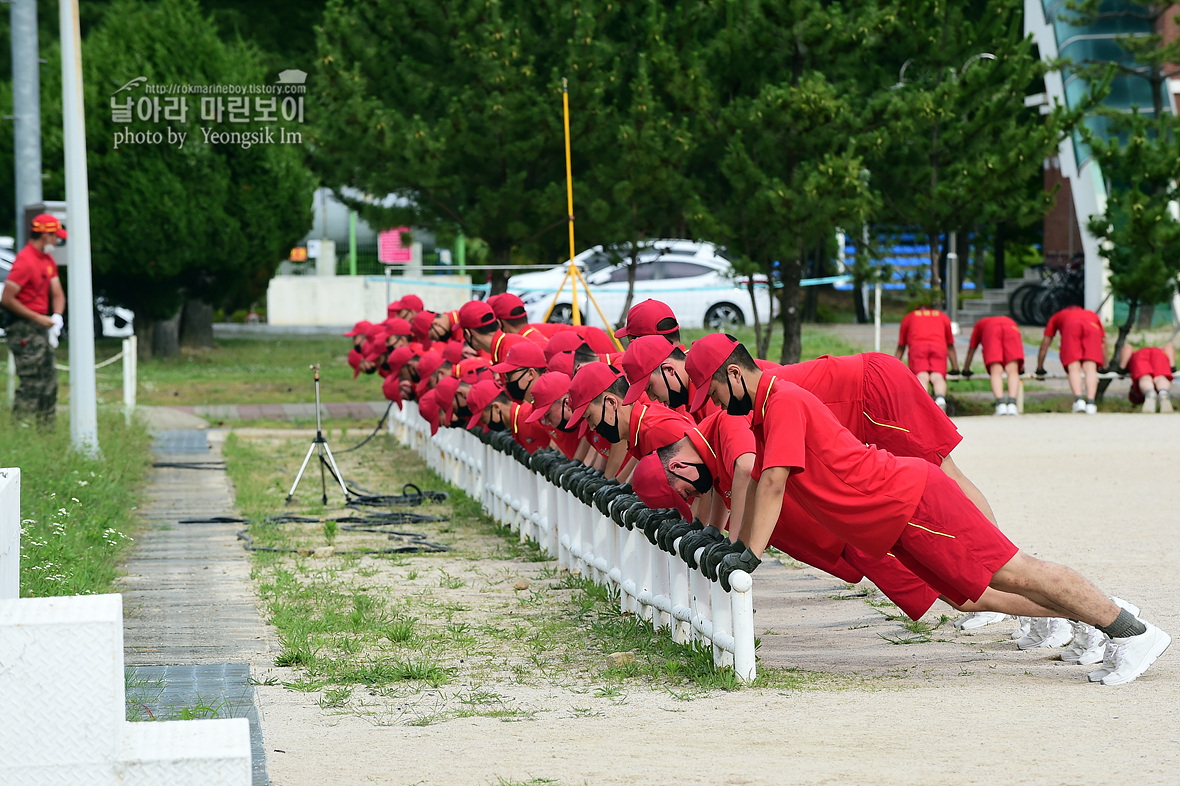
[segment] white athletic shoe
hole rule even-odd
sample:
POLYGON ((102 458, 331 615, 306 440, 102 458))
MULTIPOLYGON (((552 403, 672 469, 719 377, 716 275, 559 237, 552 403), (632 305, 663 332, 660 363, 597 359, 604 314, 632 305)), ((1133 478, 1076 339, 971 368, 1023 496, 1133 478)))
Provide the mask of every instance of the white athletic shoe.
POLYGON ((1020 640, 1029 634, 1031 626, 1032 618, 1022 616, 1018 616, 1016 619, 1018 626, 1012 633, 1010 637, 1013 640, 1020 640))
POLYGON ((1019 415, 1020 413, 1016 411, 1016 401, 1008 401, 1008 415, 1019 415))
POLYGON ((1145 622, 1146 631, 1141 635, 1117 639, 1111 637, 1110 642, 1113 646, 1112 670, 1101 679, 1102 685, 1118 685, 1130 682, 1146 671, 1167 648, 1171 642, 1170 636, 1152 624, 1145 622))
POLYGON ((964 630, 970 630, 980 628, 984 626, 1004 620, 1008 615, 997 612, 984 611, 982 612, 971 612, 957 619, 954 624, 957 629, 964 630))
POLYGON ((939 396, 935 398, 935 402, 938 407, 945 412, 946 410, 946 402, 945 397, 939 396))
POLYGON ((1157 396, 1154 390, 1145 394, 1145 399, 1142 408, 1142 412, 1147 413, 1156 413, 1157 409, 1157 396))
POLYGON ((1139 607, 1134 604, 1117 597, 1111 596, 1110 600, 1115 603, 1119 607, 1128 611, 1134 616, 1138 618, 1141 611, 1139 607))
POLYGON ((1075 400, 1072 406, 1072 413, 1086 413, 1086 404, 1085 400, 1080 398, 1075 400))
POLYGON ((1085 406, 1085 413, 1089 415, 1097 414, 1097 409, 1096 404, 1087 403, 1085 406))
POLYGON ((1007 404, 1003 402, 997 402, 995 405, 995 409, 994 416, 1003 416, 1008 414, 1007 404))
MULTIPOLYGON (((1114 669, 1114 652, 1116 648, 1111 639, 1107 637, 1102 664, 1099 668, 1089 673, 1088 678, 1090 682, 1099 682, 1114 669)), ((1139 607, 1120 598, 1112 596, 1110 599, 1119 607, 1126 610, 1138 618, 1140 613, 1139 607)))
POLYGON ((1161 395, 1158 397, 1159 403, 1159 413, 1169 413, 1174 412, 1172 403, 1169 395, 1161 395))
POLYGON ((1108 637, 1096 628, 1085 623, 1079 622, 1072 622, 1073 638, 1061 655, 1062 662, 1089 665, 1101 662, 1104 657, 1105 647, 1108 637))
POLYGON ((1072 630, 1067 620, 1060 618, 1033 618, 1029 634, 1020 640, 1017 645, 1019 649, 1024 650, 1036 648, 1047 648, 1060 647, 1068 643, 1072 638, 1072 630))

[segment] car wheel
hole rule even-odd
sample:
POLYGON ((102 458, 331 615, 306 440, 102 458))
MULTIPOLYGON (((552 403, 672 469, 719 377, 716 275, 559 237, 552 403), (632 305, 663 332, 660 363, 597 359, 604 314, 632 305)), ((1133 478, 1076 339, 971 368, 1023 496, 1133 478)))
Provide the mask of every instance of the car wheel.
POLYGON ((736 305, 729 303, 719 303, 710 307, 706 313, 704 323, 707 328, 716 331, 722 331, 729 328, 744 326, 745 322, 743 313, 736 305))
POLYGON ((572 305, 567 303, 559 303, 554 307, 547 320, 547 323, 571 325, 573 316, 572 305))

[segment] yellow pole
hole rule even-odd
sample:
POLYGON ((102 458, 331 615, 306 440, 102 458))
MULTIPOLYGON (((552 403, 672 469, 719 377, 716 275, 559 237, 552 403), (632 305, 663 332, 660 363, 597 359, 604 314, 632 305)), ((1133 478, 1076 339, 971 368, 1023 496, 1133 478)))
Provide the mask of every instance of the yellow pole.
MULTIPOLYGON (((571 153, 568 90, 568 81, 563 76, 563 106, 567 184, 567 212, 569 225, 570 269, 573 270, 575 251, 571 153)), ((574 325, 580 325, 581 323, 577 292, 577 274, 571 276, 572 296, 572 320, 574 325)))

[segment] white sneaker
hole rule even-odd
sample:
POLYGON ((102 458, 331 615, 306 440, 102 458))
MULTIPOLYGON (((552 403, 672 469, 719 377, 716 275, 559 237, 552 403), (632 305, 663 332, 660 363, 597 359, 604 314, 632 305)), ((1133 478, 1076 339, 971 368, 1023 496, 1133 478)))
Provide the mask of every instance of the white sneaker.
POLYGON ((1061 655, 1062 662, 1089 665, 1101 662, 1104 657, 1105 647, 1108 637, 1096 628, 1085 623, 1079 622, 1072 622, 1073 638, 1061 655))
POLYGON ((1134 604, 1117 597, 1111 596, 1109 599, 1121 608, 1126 610, 1134 616, 1138 618, 1141 611, 1139 607, 1134 604))
POLYGON ((945 412, 946 410, 946 402, 945 397, 939 396, 935 398, 935 402, 938 407, 945 412))
POLYGON ((1072 406, 1072 413, 1086 413, 1086 403, 1084 399, 1075 399, 1075 400, 1072 406))
MULTIPOLYGON (((1114 656, 1116 647, 1108 636, 1107 639, 1102 664, 1099 668, 1089 673, 1088 678, 1090 682, 1099 682, 1114 670, 1114 656)), ((1112 596, 1110 599, 1119 607, 1126 610, 1138 618, 1140 613, 1139 607, 1120 598, 1112 596)))
POLYGON ((1014 416, 1019 414, 1016 402, 1009 402, 1007 405, 1007 414, 1014 416))
POLYGON ((1092 415, 1097 413, 1097 408, 1095 404, 1086 403, 1085 406, 1085 414, 1092 415))
POLYGON ((1145 622, 1146 631, 1141 635, 1117 639, 1111 637, 1110 642, 1114 645, 1113 668, 1101 681, 1103 685, 1117 685, 1131 682, 1147 670, 1171 643, 1171 637, 1154 625, 1145 622))
POLYGON ((1004 620, 1007 616, 1006 614, 997 612, 984 611, 982 612, 971 612, 957 619, 954 624, 957 629, 964 630, 970 630, 980 628, 984 626, 1004 620))
POLYGON ((1008 414, 1007 407, 1006 403, 1000 402, 995 403, 995 409, 994 416, 1003 416, 1008 414))
POLYGON ((1029 634, 1031 626, 1032 618, 1021 616, 1016 617, 1018 626, 1012 633, 1010 637, 1013 640, 1020 640, 1029 634))
POLYGON ((1172 403, 1169 395, 1161 395, 1158 397, 1159 403, 1159 413, 1169 413, 1174 412, 1172 403))
POLYGON ((1068 643, 1072 639, 1073 631, 1067 620, 1060 618, 1033 618, 1029 634, 1020 640, 1017 645, 1019 649, 1024 650, 1036 648, 1047 648, 1060 647, 1068 643))
POLYGON ((1145 398, 1142 408, 1142 413, 1156 413, 1157 409, 1157 396, 1155 391, 1150 391, 1145 394, 1145 398))

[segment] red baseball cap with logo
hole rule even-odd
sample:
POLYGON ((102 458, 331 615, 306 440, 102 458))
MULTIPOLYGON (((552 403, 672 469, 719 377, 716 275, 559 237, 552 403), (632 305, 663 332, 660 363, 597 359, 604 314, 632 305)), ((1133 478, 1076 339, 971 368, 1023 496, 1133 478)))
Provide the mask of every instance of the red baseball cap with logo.
POLYGON ((472 385, 484 379, 493 379, 489 362, 485 358, 476 356, 462 359, 455 367, 455 375, 461 381, 472 385))
POLYGON ((52 233, 64 240, 68 237, 66 230, 63 229, 59 220, 55 217, 49 214, 39 214, 32 219, 31 227, 33 232, 44 233, 52 233))
POLYGON ((401 409, 402 407, 402 398, 400 388, 400 381, 396 374, 391 374, 384 378, 382 389, 384 395, 386 399, 394 403, 401 409))
POLYGON ((445 425, 449 425, 453 418, 453 408, 454 398, 460 384, 459 380, 453 377, 445 377, 434 389, 435 395, 443 416, 440 420, 440 424, 445 425))
POLYGON ((389 317, 381 324, 387 335, 402 336, 408 337, 412 335, 410 323, 406 320, 398 317, 389 317))
POLYGON ((488 299, 488 303, 492 306, 496 317, 500 319, 517 319, 524 318, 527 314, 524 303, 519 296, 511 293, 503 293, 488 299))
POLYGON ((424 304, 421 298, 414 294, 408 294, 398 300, 391 302, 387 308, 387 313, 395 314, 399 311, 404 310, 411 310, 417 312, 424 310, 424 304))
POLYGON ((676 508, 687 522, 693 519, 691 508, 687 501, 674 491, 669 483, 665 469, 658 455, 653 452, 640 460, 633 473, 631 481, 634 492, 649 508, 655 509, 676 508))
POLYGON ((459 323, 462 329, 478 329, 497 323, 496 317, 490 305, 484 301, 472 300, 464 304, 459 310, 459 323))
MULTIPOLYGON (((490 380, 483 380, 472 387, 467 398, 467 404, 472 413, 468 423, 469 429, 479 424, 483 411, 503 390, 498 384, 490 380)), ((485 431, 489 430, 485 427, 485 431)))
POLYGON ((442 356, 444 360, 454 365, 458 364, 463 358, 464 345, 462 341, 447 341, 442 351, 442 356))
POLYGON ((570 351, 565 351, 554 355, 550 358, 547 364, 548 371, 560 373, 564 374, 572 379, 575 373, 574 364, 574 352, 570 351))
POLYGON ((711 378, 729 357, 739 343, 734 337, 720 333, 714 333, 697 340, 692 345, 686 361, 686 371, 692 384, 696 391, 689 410, 694 412, 702 407, 708 398, 711 378))
POLYGON ((359 335, 368 335, 374 324, 366 320, 356 322, 352 330, 343 334, 343 336, 352 337, 359 335))
POLYGON ((430 342, 429 333, 431 325, 435 317, 434 312, 422 310, 416 314, 411 323, 411 331, 414 339, 421 342, 427 346, 430 342))
POLYGON ((411 359, 416 356, 415 350, 410 347, 401 347, 394 350, 388 357, 386 362, 390 369, 392 375, 397 375, 401 368, 411 359))
POLYGON ((628 313, 626 323, 623 327, 615 331, 615 337, 620 338, 626 336, 636 337, 650 335, 661 335, 674 332, 679 329, 678 323, 672 327, 661 331, 657 328, 657 324, 662 320, 669 318, 675 319, 675 314, 669 306, 661 301, 649 299, 634 305, 628 313))
POLYGON ((591 363, 580 368, 574 376, 569 389, 570 397, 570 405, 573 410, 570 417, 570 421, 576 421, 582 418, 591 402, 622 376, 612 367, 604 363, 591 363))
POLYGON ((667 339, 660 335, 639 336, 632 340, 620 360, 621 365, 631 387, 629 392, 623 403, 628 404, 634 403, 645 392, 651 375, 672 352, 673 346, 667 339))
POLYGON ((509 372, 520 369, 531 368, 542 369, 546 368, 546 361, 543 350, 534 342, 525 340, 516 344, 507 351, 502 362, 492 366, 493 372, 502 373, 509 372))
POLYGON ((571 380, 567 374, 553 372, 547 372, 539 377, 533 384, 529 391, 533 399, 533 411, 525 421, 530 423, 539 421, 547 412, 551 406, 569 391, 571 380))
POLYGON ((585 339, 574 330, 562 330, 554 335, 548 342, 544 348, 544 352, 547 359, 551 358, 556 354, 563 352, 572 352, 586 343, 585 339))
POLYGON ((436 395, 436 391, 430 390, 419 399, 418 405, 420 414, 430 425, 432 436, 436 434, 439 428, 439 420, 441 413, 439 404, 436 395))

